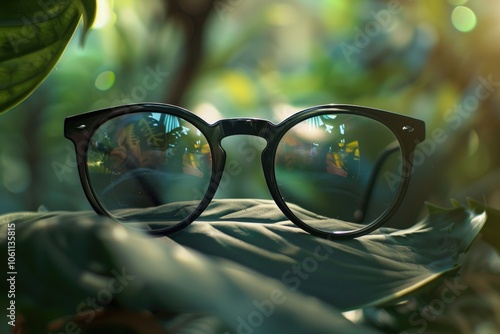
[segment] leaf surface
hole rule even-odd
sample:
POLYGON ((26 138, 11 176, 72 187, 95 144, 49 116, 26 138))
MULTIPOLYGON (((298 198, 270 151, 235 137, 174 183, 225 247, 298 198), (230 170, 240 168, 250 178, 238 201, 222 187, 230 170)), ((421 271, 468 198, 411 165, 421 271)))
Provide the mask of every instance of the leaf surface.
MULTIPOLYGON (((408 230, 383 229, 355 240, 335 242, 309 235, 288 222, 270 200, 215 200, 201 219, 169 238, 150 238, 88 212, 16 213, 0 216, 0 252, 7 254, 7 227, 16 225, 16 290, 17 311, 26 315, 30 326, 36 326, 37 332, 52 319, 73 314, 83 317, 90 315, 82 305, 90 298, 102 298, 105 306, 111 305, 107 295, 113 296, 113 306, 132 311, 148 310, 180 314, 193 313, 209 314, 219 320, 212 332, 220 332, 220 325, 234 332, 257 311, 269 313, 258 327, 263 333, 323 333, 335 331, 346 333, 372 332, 348 322, 342 315, 342 311, 387 303, 406 296, 456 270, 461 266, 465 253, 486 222, 486 214, 461 207, 439 210, 408 230)), ((3 293, 0 302, 1 308, 7 305, 7 294, 3 293)), ((7 290, 6 281, 0 283, 0 290, 7 290)), ((209 327, 203 332, 211 333, 209 327)))
POLYGON ((20 0, 3 2, 0 11, 0 112, 8 110, 21 102, 26 98, 44 81, 56 64, 74 33, 82 16, 84 24, 84 37, 94 20, 96 12, 96 0, 64 0, 50 1, 20 0))

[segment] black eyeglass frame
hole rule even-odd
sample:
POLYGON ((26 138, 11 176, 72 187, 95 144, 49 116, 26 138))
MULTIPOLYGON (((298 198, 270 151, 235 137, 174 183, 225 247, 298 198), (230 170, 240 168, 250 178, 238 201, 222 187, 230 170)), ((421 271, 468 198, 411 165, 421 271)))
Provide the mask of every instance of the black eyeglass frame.
POLYGON ((196 209, 177 225, 164 229, 147 231, 151 234, 159 236, 171 234, 186 227, 199 217, 212 200, 222 177, 225 165, 226 153, 221 144, 222 139, 234 135, 251 135, 263 138, 267 143, 261 154, 263 171, 270 194, 279 208, 294 224, 313 235, 334 240, 351 239, 371 232, 383 225, 396 211, 403 199, 408 187, 413 166, 413 156, 417 144, 425 140, 425 123, 421 120, 383 110, 353 105, 337 104, 318 105, 298 112, 277 124, 264 119, 254 118, 231 118, 223 119, 211 124, 186 109, 172 105, 157 103, 141 103, 112 107, 67 117, 64 123, 64 136, 73 142, 76 151, 78 171, 84 192, 92 207, 98 214, 114 218, 100 203, 90 184, 86 161, 91 137, 100 126, 109 120, 122 115, 143 112, 162 113, 179 117, 189 122, 205 136, 210 148, 212 160, 212 173, 207 191, 196 209), (316 229, 302 222, 285 203, 278 188, 275 173, 275 155, 281 139, 292 127, 309 118, 329 114, 347 114, 363 116, 379 122, 391 130, 395 135, 400 144, 402 157, 402 175, 397 197, 386 211, 372 223, 358 230, 343 232, 327 232, 316 229))

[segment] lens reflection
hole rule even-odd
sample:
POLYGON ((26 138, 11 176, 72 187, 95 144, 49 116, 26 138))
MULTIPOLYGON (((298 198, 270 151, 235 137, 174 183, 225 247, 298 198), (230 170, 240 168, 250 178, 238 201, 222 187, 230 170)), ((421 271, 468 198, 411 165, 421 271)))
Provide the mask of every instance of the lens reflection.
POLYGON ((203 134, 190 123, 181 118, 163 113, 142 112, 119 116, 104 123, 92 136, 87 158, 87 168, 90 184, 96 197, 103 207, 121 221, 130 221, 134 226, 145 229, 151 229, 171 227, 180 222, 195 210, 206 192, 211 174, 211 152, 207 141, 203 134))
POLYGON ((275 174, 279 190, 286 204, 296 216, 310 226, 322 231, 331 232, 354 231, 371 224, 391 207, 398 195, 401 179, 401 150, 395 134, 383 124, 363 116, 344 114, 328 114, 310 118, 292 127, 282 138, 278 146, 275 161, 275 174))

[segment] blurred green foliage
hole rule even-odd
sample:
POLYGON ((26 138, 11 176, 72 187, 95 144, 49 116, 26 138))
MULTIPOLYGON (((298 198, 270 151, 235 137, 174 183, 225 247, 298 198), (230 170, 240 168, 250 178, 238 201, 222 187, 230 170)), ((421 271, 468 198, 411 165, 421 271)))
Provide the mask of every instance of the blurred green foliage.
MULTIPOLYGON (((497 132, 500 127, 500 68, 498 61, 500 31, 497 24, 500 4, 493 0, 434 1, 384 0, 350 1, 333 0, 312 2, 303 0, 278 1, 214 0, 205 22, 200 16, 206 1, 98 1, 97 19, 83 49, 77 39, 73 39, 48 79, 24 102, 0 117, 0 213, 43 208, 50 210, 74 210, 89 209, 78 179, 73 146, 62 135, 63 120, 67 116, 98 108, 133 102, 154 101, 175 103, 192 110, 211 122, 221 117, 252 116, 280 121, 293 112, 308 106, 327 103, 360 104, 421 118, 427 122, 428 140, 422 145, 416 160, 413 182, 399 215, 415 220, 426 199, 437 204, 447 204, 449 196, 461 199, 471 196, 493 207, 500 207, 500 145, 497 132), (198 56, 199 66, 185 66, 193 55, 198 56)), ((224 193, 248 191, 248 196, 266 196, 264 183, 254 182, 260 171, 243 161, 241 177, 230 179, 224 193)), ((262 143, 246 138, 236 150, 229 152, 229 158, 242 159, 252 146, 262 147, 262 143)))

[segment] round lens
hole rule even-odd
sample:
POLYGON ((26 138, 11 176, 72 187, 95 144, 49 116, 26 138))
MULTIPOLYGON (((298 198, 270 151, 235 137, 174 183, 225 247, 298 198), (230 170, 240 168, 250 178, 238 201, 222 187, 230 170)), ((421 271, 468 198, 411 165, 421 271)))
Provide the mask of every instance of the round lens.
POLYGON ((167 229, 178 224, 195 211, 208 189, 212 170, 211 153, 209 145, 203 133, 183 118, 163 113, 141 112, 122 115, 111 119, 100 126, 91 138, 87 158, 87 172, 91 188, 102 207, 118 220, 130 226, 146 230, 167 229))
POLYGON ((288 207, 301 221, 318 230, 331 233, 340 232, 351 232, 364 228, 373 223, 391 208, 399 194, 401 182, 402 156, 400 145, 394 133, 382 123, 367 117, 347 114, 325 114, 307 119, 293 126, 281 139, 277 149, 275 160, 275 177, 281 196, 288 207))

